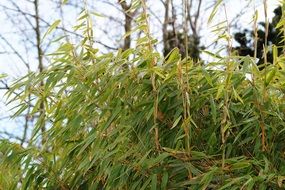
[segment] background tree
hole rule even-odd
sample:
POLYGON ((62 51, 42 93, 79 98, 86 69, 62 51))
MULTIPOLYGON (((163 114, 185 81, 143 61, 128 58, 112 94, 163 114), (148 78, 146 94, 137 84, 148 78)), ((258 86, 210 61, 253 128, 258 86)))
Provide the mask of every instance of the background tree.
POLYGON ((200 19, 200 14, 203 0, 200 0, 195 2, 191 0, 192 1, 185 1, 185 4, 181 3, 180 6, 175 6, 173 0, 166 0, 162 1, 165 9, 165 12, 163 26, 163 46, 164 48, 163 53, 165 57, 173 48, 178 47, 183 58, 186 56, 186 49, 188 50, 187 54, 196 62, 200 57, 200 51, 202 48, 200 44, 199 28, 198 23, 200 19), (183 15, 180 11, 181 16, 180 22, 177 17, 177 10, 185 10, 186 14, 183 15), (190 26, 185 29, 185 25, 190 26), (187 48, 185 47, 187 42, 187 48))
MULTIPOLYGON (((259 60, 258 59, 257 65, 262 65, 264 62, 264 46, 267 41, 267 46, 271 46, 275 45, 277 48, 278 56, 279 54, 280 56, 283 51, 284 40, 283 39, 283 33, 281 29, 277 25, 279 22, 282 16, 282 10, 281 5, 274 10, 274 16, 272 20, 269 24, 268 31, 268 36, 266 41, 266 36, 265 32, 266 28, 266 24, 263 22, 258 23, 260 27, 257 31, 257 45, 256 56, 259 60)), ((234 34, 234 38, 235 40, 239 45, 234 48, 240 56, 244 56, 248 55, 252 57, 254 56, 254 51, 255 32, 252 30, 244 29, 242 32, 238 32, 234 34)), ((267 53, 267 60, 269 63, 273 63, 273 55, 272 48, 271 48, 270 48, 267 53)))

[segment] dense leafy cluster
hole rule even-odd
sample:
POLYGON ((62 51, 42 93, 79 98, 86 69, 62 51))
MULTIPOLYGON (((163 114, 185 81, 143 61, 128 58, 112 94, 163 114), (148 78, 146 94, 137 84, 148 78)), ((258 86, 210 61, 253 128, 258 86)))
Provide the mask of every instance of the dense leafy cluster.
MULTIPOLYGON (((227 56, 207 65, 197 65, 190 59, 182 59, 176 47, 165 59, 151 48, 154 40, 149 36, 145 13, 135 20, 144 34, 137 42, 136 48, 107 54, 98 54, 98 49, 94 49, 90 40, 90 29, 81 23, 77 28, 83 27, 87 37, 78 45, 65 42, 52 54, 53 64, 40 74, 32 73, 17 81, 9 94, 11 98, 21 102, 18 114, 27 107, 25 100, 30 94, 34 99, 34 108, 31 113, 35 115, 41 114, 40 103, 44 102, 45 114, 40 115, 33 132, 33 140, 25 147, 6 141, 0 142, 0 188, 7 189, 168 189, 284 189, 285 171, 285 96, 284 92, 285 70, 284 56, 274 57, 273 64, 260 71, 251 57, 243 57, 227 56), (40 133, 43 123, 46 123, 47 131, 40 133), (39 140, 45 138, 44 144, 39 148, 39 140), (18 95, 13 97, 14 90, 18 95)), ((88 14, 84 14, 79 20, 88 19, 88 14)), ((273 47, 273 55, 277 55, 277 49, 273 47)))

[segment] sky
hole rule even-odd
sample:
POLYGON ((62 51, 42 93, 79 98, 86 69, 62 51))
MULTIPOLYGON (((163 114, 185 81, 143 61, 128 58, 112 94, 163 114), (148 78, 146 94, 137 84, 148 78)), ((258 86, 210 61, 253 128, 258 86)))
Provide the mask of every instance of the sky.
MULTIPOLYGON (((221 6, 214 20, 211 24, 206 23, 212 10, 203 8, 201 12, 202 16, 202 20, 200 24, 201 30, 201 41, 203 45, 207 46, 214 40, 215 34, 211 33, 212 26, 219 22, 225 20, 225 9, 226 11, 229 22, 230 22, 236 19, 237 15, 241 15, 237 23, 237 27, 250 28, 252 27, 252 20, 254 12, 253 7, 259 12, 259 21, 264 21, 264 14, 262 0, 224 0, 225 6, 221 6)), ((16 50, 22 53, 27 62, 35 62, 36 58, 36 54, 32 49, 32 44, 25 44, 26 47, 23 46, 22 36, 18 33, 20 29, 27 31, 29 30, 22 21, 18 19, 16 14, 11 16, 15 16, 15 23, 11 23, 3 10, 0 14, 0 25, 6 27, 0 27, 0 34, 6 37, 16 50)), ((17 78, 25 74, 27 70, 23 63, 13 53, 10 47, 0 39, 0 73, 4 73, 8 74, 10 78, 17 78), (11 52, 7 55, 5 51, 11 52)), ((121 41, 112 41, 112 36, 116 36, 117 39, 122 39, 117 35, 123 32, 123 28, 119 24, 114 22, 110 25, 110 20, 97 16, 94 25, 95 37, 103 41, 112 46, 123 42, 121 41)), ((21 125, 21 119, 14 120, 9 118, 13 105, 8 106, 4 104, 5 100, 4 95, 4 91, 0 89, 0 131, 8 131, 16 134, 21 133, 22 128, 19 128, 19 124, 21 125), (7 118, 1 120, 3 117, 7 118)), ((90 10, 113 18, 122 17, 122 14, 114 7, 108 5, 108 3, 117 2, 116 0, 105 0, 105 4, 100 1, 89 0, 93 8, 90 10)), ((57 20, 61 16, 55 11, 56 7, 50 0, 40 0, 40 13, 43 18, 47 20, 57 20)), ((63 10, 69 16, 62 22, 71 29, 76 20, 76 16, 80 13, 75 11, 66 5, 63 10)), ((159 17, 163 18, 164 14, 160 0, 149 0, 148 4, 152 11, 159 17)), ((162 30, 159 26, 160 21, 151 14, 151 30, 155 38, 161 39, 161 36, 157 34, 162 30)), ((24 7, 24 10, 28 12, 33 10, 33 5, 25 0, 14 0, 19 7, 24 7)), ((270 20, 273 15, 273 11, 278 4, 278 0, 268 0, 268 13, 270 20)), ((1 0, 0 5, 4 6, 11 7, 9 1, 11 0, 1 0)), ((204 0, 208 3, 203 7, 211 7, 213 0, 204 0)), ((37 70, 37 65, 35 64, 31 64, 32 70, 37 70)), ((181 0, 175 0, 174 3, 181 3, 181 0)), ((220 47, 212 47, 211 51, 215 51, 215 49, 220 47)), ((42 28, 42 30, 47 30, 47 28, 42 28)), ((81 2, 84 0, 75 0, 81 2)), ((161 45, 157 47, 161 49, 161 45)), ((30 31, 32 36, 33 31, 30 31)))

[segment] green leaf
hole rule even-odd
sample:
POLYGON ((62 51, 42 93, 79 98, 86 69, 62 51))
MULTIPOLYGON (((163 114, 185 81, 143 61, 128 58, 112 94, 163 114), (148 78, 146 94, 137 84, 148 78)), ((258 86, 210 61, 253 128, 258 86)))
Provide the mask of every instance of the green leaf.
POLYGON ((46 32, 43 36, 42 40, 40 41, 43 41, 48 34, 49 34, 60 24, 61 20, 56 20, 53 24, 52 23, 46 32))
POLYGON ((112 115, 111 116, 108 120, 103 127, 103 130, 107 129, 116 118, 119 114, 121 110, 120 106, 118 104, 113 112, 112 110, 112 115))
POLYGON ((211 113, 214 124, 218 123, 217 122, 217 118, 216 120, 217 116, 217 110, 215 101, 212 95, 210 97, 210 103, 211 113))
POLYGON ((222 97, 220 96, 222 96, 225 89, 224 88, 225 85, 223 84, 219 85, 218 88, 217 93, 215 99, 218 99, 222 97))
POLYGON ((233 170, 240 170, 248 167, 251 166, 251 163, 247 161, 240 161, 238 162, 233 164, 232 167, 233 170))
POLYGON ((179 54, 179 49, 177 48, 173 48, 175 49, 171 50, 165 58, 166 62, 166 64, 170 64, 171 63, 176 62, 181 59, 180 52, 179 54))
POLYGON ((91 14, 96 16, 99 17, 105 18, 106 16, 103 15, 99 13, 93 11, 92 13, 91 11, 91 14))
POLYGON ((29 106, 25 103, 19 104, 20 108, 14 113, 12 117, 14 118, 18 116, 25 111, 28 107, 29 106))
POLYGON ((2 74, 4 73, 0 74, 0 79, 3 78, 7 77, 7 74, 2 74))
POLYGON ((209 84, 213 87, 213 83, 211 77, 208 72, 207 72, 205 68, 202 67, 202 72, 204 76, 208 83, 209 84))
POLYGON ((175 128, 180 121, 182 117, 181 114, 175 121, 172 126, 171 129, 175 128))
POLYGON ((205 173, 200 182, 200 183, 202 186, 201 190, 202 189, 204 190, 207 189, 208 186, 212 180, 215 173, 217 172, 218 168, 216 167, 212 168, 211 169, 209 172, 205 173))
POLYGON ((269 72, 267 72, 265 81, 265 85, 268 86, 271 81, 275 76, 276 72, 276 68, 272 68, 269 72))
POLYGON ((217 12, 220 5, 223 1, 224 0, 217 0, 217 1, 214 6, 212 12, 211 12, 209 17, 208 20, 208 24, 211 23, 217 12))
POLYGON ((250 175, 250 178, 243 184, 242 189, 245 189, 246 186, 246 190, 252 190, 254 188, 254 184, 255 184, 254 180, 250 175))
POLYGON ((157 188, 157 174, 153 174, 151 177, 151 190, 156 190, 157 188))
POLYGON ((168 180, 168 176, 169 178, 167 171, 165 171, 165 173, 164 171, 162 175, 161 188, 162 190, 166 190, 167 188, 168 180))
POLYGON ((153 166, 157 165, 162 162, 165 158, 169 157, 169 153, 164 152, 164 153, 159 154, 156 158, 150 160, 148 164, 148 168, 155 167, 153 166))
POLYGON ((145 182, 143 185, 140 189, 141 190, 142 190, 146 189, 150 182, 151 182, 151 178, 150 178, 146 181, 145 182))
POLYGON ((231 181, 227 183, 217 190, 222 190, 227 189, 233 185, 238 183, 242 181, 245 177, 243 176, 244 177, 239 177, 229 180, 231 181))

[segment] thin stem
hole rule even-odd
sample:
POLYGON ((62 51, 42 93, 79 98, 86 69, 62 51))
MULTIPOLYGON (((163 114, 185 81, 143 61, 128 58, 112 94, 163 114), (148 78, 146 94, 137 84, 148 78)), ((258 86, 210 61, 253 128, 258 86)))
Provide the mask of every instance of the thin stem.
MULTIPOLYGON (((36 42, 38 58, 38 69, 40 73, 42 73, 44 69, 43 62, 43 52, 41 46, 41 38, 39 12, 39 0, 34 0, 35 19, 36 25, 34 29, 36 34, 36 42)), ((42 146, 46 141, 45 133, 46 129, 45 122, 44 121, 41 127, 42 139, 42 146)), ((41 100, 40 107, 40 115, 45 116, 45 111, 44 100, 41 100)), ((40 83, 40 89, 43 89, 44 87, 44 83, 43 79, 40 83)))
MULTIPOLYGON (((159 134, 158 126, 157 122, 158 116, 158 91, 156 85, 156 77, 154 71, 151 75, 151 81, 153 90, 154 98, 154 114, 153 112, 154 118, 154 122, 155 138, 154 136, 157 151, 160 151, 159 134)), ((148 40, 148 50, 151 55, 153 52, 153 46, 151 41, 150 30, 150 26, 148 22, 147 10, 147 6, 146 5, 145 0, 141 0, 141 2, 143 10, 143 16, 146 27, 146 28, 144 31, 145 34, 148 40)), ((156 66, 156 61, 157 63, 156 57, 152 56, 152 58, 150 66, 151 68, 155 66, 156 66)))

